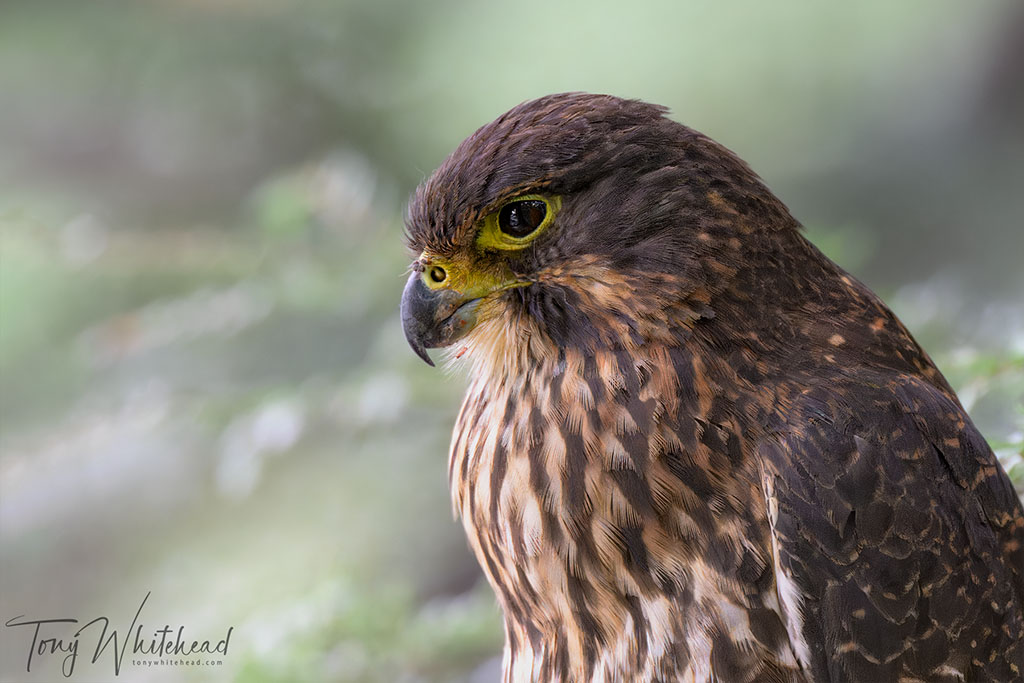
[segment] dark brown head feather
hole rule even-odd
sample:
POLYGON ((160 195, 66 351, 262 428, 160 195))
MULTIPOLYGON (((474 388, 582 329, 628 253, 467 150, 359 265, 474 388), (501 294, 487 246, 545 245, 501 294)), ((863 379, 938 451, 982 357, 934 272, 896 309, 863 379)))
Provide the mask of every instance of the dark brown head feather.
POLYGON ((522 103, 469 136, 417 190, 410 204, 407 222, 408 245, 416 254, 426 248, 443 254, 465 244, 478 219, 502 200, 530 191, 545 191, 570 197, 576 193, 599 190, 598 202, 588 201, 588 209, 600 215, 577 216, 581 228, 573 231, 582 243, 612 251, 678 225, 678 210, 692 212, 694 232, 705 218, 736 210, 753 226, 796 226, 785 209, 741 159, 705 136, 665 117, 666 108, 637 101, 584 93, 557 94, 522 103))
MULTIPOLYGON (((638 277, 637 286, 644 287, 643 277, 672 282, 672 291, 662 292, 667 300, 685 299, 699 293, 691 309, 705 308, 707 295, 728 288, 733 277, 753 263, 771 263, 778 241, 773 236, 799 227, 788 211, 739 157, 709 138, 666 117, 664 107, 604 95, 571 93, 548 96, 521 104, 480 129, 463 142, 416 192, 410 204, 407 223, 408 244, 416 255, 425 249, 436 256, 468 255, 474 259, 501 258, 520 278, 536 282, 543 271, 568 268, 585 257, 614 272, 638 277), (535 191, 561 196, 561 209, 550 229, 516 254, 480 255, 472 247, 481 219, 511 197, 535 191)), ((575 290, 550 281, 506 294, 509 305, 530 315, 558 345, 592 346, 596 331, 581 310, 575 290)))

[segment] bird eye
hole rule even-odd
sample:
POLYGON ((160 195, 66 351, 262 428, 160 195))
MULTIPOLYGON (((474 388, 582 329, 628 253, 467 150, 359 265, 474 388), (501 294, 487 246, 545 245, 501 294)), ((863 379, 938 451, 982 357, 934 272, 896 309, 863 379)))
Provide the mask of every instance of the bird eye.
POLYGON ((561 198, 555 195, 539 194, 528 194, 512 198, 495 210, 489 213, 480 224, 476 242, 478 248, 485 250, 514 251, 527 248, 540 234, 550 227, 561 206, 561 198))
POLYGON ((511 202, 503 207, 498 214, 498 228, 505 234, 515 238, 521 238, 525 237, 540 227, 547 215, 547 204, 542 200, 532 199, 511 202))

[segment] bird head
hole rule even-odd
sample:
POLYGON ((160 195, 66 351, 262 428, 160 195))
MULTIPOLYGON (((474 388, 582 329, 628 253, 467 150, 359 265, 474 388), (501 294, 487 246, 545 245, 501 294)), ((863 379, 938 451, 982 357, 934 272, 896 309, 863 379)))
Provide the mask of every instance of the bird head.
POLYGON ((469 136, 414 193, 407 212, 407 242, 415 258, 402 298, 401 317, 407 340, 420 357, 432 365, 425 348, 452 347, 457 355, 467 351, 485 363, 507 365, 572 346, 584 352, 610 347, 631 347, 684 333, 696 318, 713 315, 710 302, 769 233, 798 226, 786 209, 738 157, 705 136, 667 118, 663 107, 604 95, 573 93, 548 96, 521 104, 469 136))

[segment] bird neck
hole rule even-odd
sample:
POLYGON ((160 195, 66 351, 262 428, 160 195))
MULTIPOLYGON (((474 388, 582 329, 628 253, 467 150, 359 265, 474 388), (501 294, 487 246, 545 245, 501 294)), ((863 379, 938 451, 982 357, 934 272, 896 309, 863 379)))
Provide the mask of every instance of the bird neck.
MULTIPOLYGON (((472 380, 454 433, 449 472, 455 509, 465 525, 469 541, 504 609, 508 639, 506 671, 520 672, 524 680, 624 679, 644 667, 679 666, 680 677, 705 665, 707 653, 682 658, 674 648, 690 648, 713 637, 700 624, 756 610, 769 615, 774 607, 765 511, 753 460, 744 447, 740 394, 722 380, 721 368, 709 366, 687 346, 651 342, 629 348, 559 349, 533 358, 531 365, 472 380), (540 635, 558 633, 555 640, 540 635)), ((723 633, 751 628, 745 616, 717 626, 723 633)))

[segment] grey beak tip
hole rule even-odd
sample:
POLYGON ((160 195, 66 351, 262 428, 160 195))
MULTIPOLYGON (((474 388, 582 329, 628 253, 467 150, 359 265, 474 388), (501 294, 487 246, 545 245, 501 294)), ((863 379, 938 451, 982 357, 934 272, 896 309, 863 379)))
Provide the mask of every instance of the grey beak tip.
POLYGON ((422 360, 431 367, 435 367, 435 364, 430 357, 424 348, 420 347, 413 349, 422 360))
POLYGON ((400 309, 400 313, 404 334, 409 345, 416 354, 431 367, 435 365, 428 354, 423 342, 423 338, 427 331, 422 322, 418 319, 415 310, 421 306, 424 295, 423 287, 415 273, 409 279, 403 293, 400 309))

